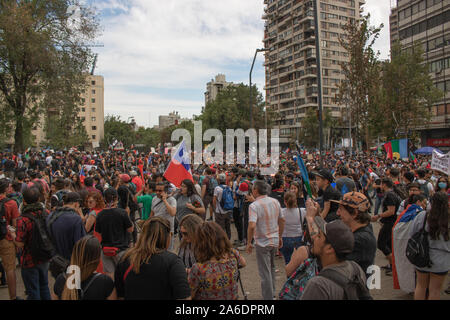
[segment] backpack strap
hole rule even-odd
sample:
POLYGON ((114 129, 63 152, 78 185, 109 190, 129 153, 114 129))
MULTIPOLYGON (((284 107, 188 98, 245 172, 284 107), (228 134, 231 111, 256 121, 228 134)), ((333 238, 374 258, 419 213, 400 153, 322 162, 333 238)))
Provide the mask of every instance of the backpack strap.
POLYGON ((349 300, 354 298, 352 297, 348 297, 346 287, 351 283, 358 282, 357 286, 358 286, 356 294, 358 295, 356 299, 371 299, 371 297, 366 286, 363 284, 362 292, 360 292, 361 285, 358 280, 358 273, 359 271, 356 264, 349 261, 351 265, 352 269, 351 279, 347 277, 341 273, 333 269, 325 269, 321 271, 318 275, 323 277, 334 282, 344 290, 344 300, 349 300))
POLYGON ((53 238, 52 229, 51 229, 54 222, 61 216, 66 213, 63 211, 56 211, 50 218, 47 224, 47 227, 49 235, 53 243, 53 238))
POLYGON ((123 277, 123 281, 124 283, 128 275, 132 269, 133 268, 133 264, 130 264, 130 265, 125 272, 123 277))
POLYGON ((103 274, 99 273, 95 273, 91 279, 89 281, 84 288, 81 289, 81 296, 79 300, 83 300, 84 298, 85 293, 89 288, 94 281, 96 279, 103 274))
POLYGON ((14 200, 7 197, 6 197, 0 201, 0 218, 1 218, 6 215, 6 210, 5 205, 8 201, 12 200, 14 200))

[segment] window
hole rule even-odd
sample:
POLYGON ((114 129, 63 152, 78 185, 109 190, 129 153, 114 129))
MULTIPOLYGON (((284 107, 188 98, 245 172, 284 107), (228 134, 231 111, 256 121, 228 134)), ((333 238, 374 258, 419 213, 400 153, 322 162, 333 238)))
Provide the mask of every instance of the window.
POLYGON ((94 114, 96 112, 96 108, 93 108, 91 109, 94 114))
POLYGON ((84 122, 85 121, 85 117, 81 117, 81 121, 84 122))
POLYGON ((80 99, 82 100, 82 103, 85 103, 85 98, 80 99))
POLYGON ((91 120, 93 122, 97 121, 96 120, 96 117, 92 117, 91 120))
POLYGON ((95 98, 92 98, 91 101, 93 103, 95 103, 95 98))
POLYGON ((91 84, 94 85, 97 83, 93 80, 92 82, 91 80, 91 84))
POLYGON ((93 94, 97 93, 96 92, 93 88, 92 93, 93 94))
POLYGON ((96 139, 96 135, 92 135, 92 139, 96 139))
POLYGON ((97 129, 96 126, 92 126, 92 130, 95 131, 97 129))
POLYGON ((82 112, 85 112, 85 108, 83 106, 82 108, 82 112))

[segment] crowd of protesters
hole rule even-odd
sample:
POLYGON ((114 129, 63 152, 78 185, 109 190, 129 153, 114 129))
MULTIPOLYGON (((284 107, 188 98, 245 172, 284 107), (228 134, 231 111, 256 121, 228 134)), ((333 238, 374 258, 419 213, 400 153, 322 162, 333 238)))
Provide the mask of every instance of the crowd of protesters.
POLYGON ((448 175, 430 169, 430 157, 421 157, 416 161, 386 160, 385 156, 370 155, 342 156, 328 154, 321 159, 317 155, 291 152, 281 152, 279 172, 270 176, 261 175, 259 165, 192 165, 192 180, 186 179, 177 187, 165 179, 164 174, 171 157, 166 154, 109 151, 105 152, 53 151, 42 152, 0 153, 0 218, 2 222, 0 235, 1 285, 8 288, 10 299, 21 299, 16 289, 16 268, 19 267, 28 299, 48 300, 159 299, 231 300, 239 298, 240 269, 247 264, 241 252, 255 253, 261 284, 261 298, 270 300, 278 297, 275 286, 275 257, 283 256, 286 267, 286 282, 278 298, 293 296, 298 299, 370 299, 366 284, 378 248, 386 258, 385 275, 393 277, 394 287, 404 289, 406 281, 413 282, 414 299, 439 299, 442 290, 449 291, 445 283, 450 266, 449 212, 450 184, 448 175), (417 268, 406 260, 404 243, 423 228, 428 232, 431 266, 417 268), (311 267, 315 268, 301 288, 291 285, 299 274, 311 267), (81 286, 70 286, 71 266, 78 266, 81 286), (305 160, 309 183, 304 182, 297 160, 300 155, 305 160), (358 290, 346 290, 349 282, 359 284, 358 290), (376 237, 372 225, 381 222, 381 229, 376 237), (48 274, 55 279, 53 287, 49 286, 48 274), (237 238, 232 240, 232 228, 236 229, 237 238), (406 217, 409 224, 406 232, 404 221, 406 217))

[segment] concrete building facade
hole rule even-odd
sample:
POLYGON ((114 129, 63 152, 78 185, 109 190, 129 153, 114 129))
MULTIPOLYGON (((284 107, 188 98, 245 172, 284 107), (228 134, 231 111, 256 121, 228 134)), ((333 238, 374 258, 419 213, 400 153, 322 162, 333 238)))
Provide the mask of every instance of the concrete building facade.
POLYGON ((210 102, 214 101, 220 91, 227 87, 231 85, 235 85, 231 82, 227 82, 226 80, 226 76, 223 74, 219 74, 215 76, 215 79, 211 79, 211 81, 207 83, 206 88, 206 92, 204 93, 205 97, 205 107, 209 101, 210 102))
MULTIPOLYGON (((90 147, 98 147, 99 143, 104 137, 104 80, 103 76, 97 75, 89 75, 87 79, 87 86, 85 91, 82 95, 82 104, 80 107, 79 116, 83 121, 89 140, 90 147)), ((37 124, 32 132, 37 146, 39 147, 45 139, 44 124, 44 115, 42 113, 39 126, 37 124)))
POLYGON ((278 117, 275 122, 275 128, 280 128, 280 143, 284 144, 289 142, 290 137, 294 136, 301 125, 300 121, 306 114, 308 108, 318 109, 317 55, 315 43, 315 35, 319 33, 320 45, 322 92, 323 110, 330 109, 332 116, 336 118, 346 113, 336 101, 337 87, 344 77, 341 73, 340 62, 349 60, 348 54, 339 44, 338 36, 344 32, 341 26, 347 23, 348 19, 359 19, 362 11, 363 0, 324 0, 318 1, 319 30, 315 30, 314 15, 315 1, 307 0, 264 0, 265 6, 263 18, 265 21, 264 47, 269 50, 265 54, 265 62, 266 82, 265 87, 267 108, 273 110, 278 117))
POLYGON ((424 53, 424 60, 429 66, 430 75, 436 87, 445 92, 445 96, 432 107, 432 119, 429 125, 416 128, 421 131, 421 139, 422 145, 434 146, 445 151, 450 151, 450 0, 396 0, 391 8, 390 21, 390 36, 391 44, 395 41, 399 40, 405 48, 405 50, 412 50, 412 46, 414 42, 421 42, 424 53))
POLYGON ((158 129, 162 130, 169 127, 173 125, 179 125, 177 124, 181 123, 181 118, 177 111, 172 111, 174 112, 169 113, 169 115, 160 115, 159 118, 159 124, 158 129))

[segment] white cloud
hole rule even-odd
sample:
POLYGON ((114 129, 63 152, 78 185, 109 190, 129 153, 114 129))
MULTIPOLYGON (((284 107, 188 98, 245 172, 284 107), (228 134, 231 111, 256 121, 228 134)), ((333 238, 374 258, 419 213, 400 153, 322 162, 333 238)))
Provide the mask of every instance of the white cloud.
MULTIPOLYGON (((206 83, 218 73, 226 73, 228 81, 248 83, 248 73, 255 50, 263 46, 264 22, 261 18, 264 6, 263 0, 102 0, 95 0, 93 5, 102 12, 103 34, 98 40, 104 44, 104 48, 96 50, 99 54, 96 72, 105 77, 105 114, 120 114, 124 119, 134 115, 138 124, 148 126, 150 121, 147 113, 151 113, 151 125, 157 124, 158 115, 165 114, 177 108, 183 116, 199 114, 204 103, 204 94, 206 83), (153 95, 149 94, 137 94, 128 88, 138 85, 141 93, 147 87, 149 92, 155 92, 158 88, 175 90, 168 94, 153 95), (177 91, 188 90, 198 91, 198 97, 183 97, 177 91)), ((387 58, 389 51, 389 0, 366 0, 365 11, 371 13, 373 26, 383 22, 385 26, 375 48, 381 50, 381 58, 387 58)), ((263 55, 259 54, 253 74, 254 80, 261 92, 264 85, 263 55)))
MULTIPOLYGON (((132 0, 128 1, 108 0, 101 2, 95 2, 95 6, 104 13, 102 24, 104 29, 102 37, 98 40, 106 46, 99 50, 97 73, 105 75, 105 85, 117 88, 128 86, 136 86, 152 88, 164 88, 193 89, 198 90, 197 115, 203 103, 203 93, 207 82, 218 73, 232 73, 234 64, 248 61, 249 70, 255 48, 261 47, 264 30, 262 16, 264 4, 262 0, 231 0, 223 1, 201 0, 168 0, 164 1, 148 0, 132 0)), ((121 96, 105 87, 105 114, 118 108, 118 100, 133 101, 134 105, 129 103, 129 112, 139 111, 138 107, 146 104, 152 108, 151 102, 157 103, 156 99, 144 100, 129 99, 131 93, 120 89, 121 96)), ((160 97, 158 101, 165 100, 164 105, 171 105, 171 97, 160 97)), ((180 98, 180 107, 191 106, 192 102, 184 102, 180 98)), ((240 82, 227 76, 229 81, 240 82)), ((258 62, 261 69, 262 56, 258 62)), ((162 113, 167 114, 167 110, 163 108, 162 113)), ((143 125, 149 125, 146 119, 143 125)))
POLYGON ((384 24, 384 28, 380 31, 380 36, 377 40, 374 46, 376 50, 380 51, 380 59, 386 59, 389 57, 390 47, 389 17, 390 13, 390 0, 366 0, 366 4, 364 6, 364 14, 370 13, 371 17, 370 18, 371 25, 378 27, 382 23, 384 24))

